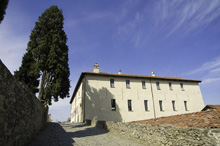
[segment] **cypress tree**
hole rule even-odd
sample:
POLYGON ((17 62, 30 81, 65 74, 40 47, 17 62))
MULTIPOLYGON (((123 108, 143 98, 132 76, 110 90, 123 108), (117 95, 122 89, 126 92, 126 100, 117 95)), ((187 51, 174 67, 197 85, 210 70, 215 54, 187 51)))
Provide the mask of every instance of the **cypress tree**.
POLYGON ((18 71, 16 71, 14 72, 14 76, 20 81, 28 85, 28 86, 32 91, 34 94, 38 92, 40 90, 38 89, 39 83, 39 79, 40 75, 39 73, 39 69, 36 62, 33 57, 32 53, 29 51, 25 53, 22 60, 22 64, 18 71))
POLYGON ((32 30, 28 44, 27 52, 31 52, 35 61, 36 61, 35 66, 38 66, 40 73, 41 77, 40 86, 38 97, 44 104, 51 104, 51 100, 58 101, 59 96, 61 98, 69 97, 69 90, 70 86, 69 75, 70 75, 68 61, 68 46, 66 45, 67 41, 67 37, 63 29, 63 24, 64 18, 61 10, 56 6, 52 6, 45 10, 39 18, 35 25, 34 29, 32 30))

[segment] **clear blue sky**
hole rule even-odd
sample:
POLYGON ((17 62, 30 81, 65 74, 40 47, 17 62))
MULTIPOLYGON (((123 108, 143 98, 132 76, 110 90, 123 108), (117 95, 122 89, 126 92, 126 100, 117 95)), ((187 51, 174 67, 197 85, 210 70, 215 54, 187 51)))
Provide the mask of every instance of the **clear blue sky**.
MULTIPOLYGON (((200 85, 205 104, 220 104, 220 0, 214 0, 141 0, 58 0, 10 0, 5 18, 0 25, 0 58, 12 73, 20 67, 21 61, 29 40, 29 36, 39 16, 48 8, 52 5, 56 5, 63 10, 64 19, 64 29, 68 38, 70 76, 71 84, 70 95, 72 95, 75 85, 81 73, 87 71, 92 71, 93 65, 97 62, 100 66, 100 71, 104 72, 117 73, 120 68, 122 73, 150 75, 153 70, 157 76, 170 76, 203 80, 200 85)), ((50 106, 50 112, 54 121, 58 120, 63 121, 67 119, 70 114, 70 98, 52 104, 54 105, 50 106)))

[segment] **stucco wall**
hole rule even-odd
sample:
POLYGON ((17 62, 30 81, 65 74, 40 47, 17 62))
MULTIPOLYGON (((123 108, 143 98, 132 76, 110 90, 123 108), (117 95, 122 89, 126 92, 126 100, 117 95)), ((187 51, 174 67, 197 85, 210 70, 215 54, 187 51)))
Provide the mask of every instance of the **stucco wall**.
POLYGON ((83 85, 84 85, 82 81, 75 96, 73 101, 71 105, 71 123, 75 122, 73 123, 83 122, 83 112, 82 110, 83 106, 83 102, 82 102, 84 94, 83 89, 83 85))
POLYGON ((156 117, 160 117, 173 115, 187 113, 195 112, 200 111, 204 108, 204 104, 200 89, 198 83, 194 82, 169 81, 157 80, 152 80, 152 86, 156 112, 156 117), (164 111, 160 111, 159 104, 159 100, 163 100, 163 107, 164 111), (175 102, 176 111, 173 111, 172 102, 173 99, 175 102), (160 90, 158 90, 156 86, 156 82, 160 82, 160 90), (186 112, 184 105, 184 101, 187 101, 187 106, 188 110, 186 112), (173 83, 172 84, 172 90, 169 89, 169 82, 173 83), (183 83, 183 87, 184 89, 182 92, 181 86, 180 88, 180 83, 183 83))
POLYGON ((104 78, 103 77, 100 81, 98 78, 98 80, 90 76, 86 76, 85 99, 85 119, 97 119, 111 121, 122 121, 122 118, 120 113, 120 109, 117 103, 122 102, 122 100, 120 97, 120 93, 117 89, 116 92, 107 88, 106 88, 108 83, 109 86, 109 82, 104 78), (112 98, 116 99, 116 111, 112 111, 111 108, 111 99, 114 99, 112 98))
POLYGON ((204 104, 199 86, 197 82, 180 82, 176 81, 156 80, 143 79, 127 78, 97 76, 87 75, 86 80, 85 113, 85 119, 93 120, 118 121, 126 122, 138 120, 149 119, 156 117, 160 117, 200 111, 204 106, 204 104), (116 99, 116 111, 111 111, 111 99, 116 99), (128 111, 128 100, 132 100, 132 111, 128 111), (149 110, 145 112, 144 100, 148 100, 148 106, 149 110), (110 87, 110 79, 114 79, 115 88, 110 87), (159 100, 162 100, 163 104, 163 111, 160 111, 159 100), (175 100, 176 111, 173 111, 172 100, 175 100), (126 88, 126 80, 130 80, 130 88, 126 88), (142 81, 146 81, 146 89, 142 89, 142 81), (187 102, 188 111, 186 111, 184 105, 184 101, 188 101, 187 102), (160 82, 160 90, 158 90, 156 86, 156 82, 160 82), (180 87, 180 83, 183 83, 184 91, 182 91, 180 87), (173 83, 172 84, 172 90, 169 89, 169 82, 173 83), (153 90, 153 97, 152 99, 152 92, 153 90), (155 114, 154 111, 154 106, 155 108, 155 114), (154 98, 154 105, 153 102, 153 100, 154 98))
POLYGON ((15 145, 24 145, 46 124, 47 110, 43 107, 41 103, 35 96, 27 87, 28 86, 23 85, 16 81, 16 80, 5 66, 0 59, 0 145, 14 146, 15 145))

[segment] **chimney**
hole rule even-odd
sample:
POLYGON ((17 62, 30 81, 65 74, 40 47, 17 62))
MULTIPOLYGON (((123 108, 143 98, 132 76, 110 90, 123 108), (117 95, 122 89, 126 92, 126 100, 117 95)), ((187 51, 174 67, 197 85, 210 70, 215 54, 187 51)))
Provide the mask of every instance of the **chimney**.
POLYGON ((155 77, 155 73, 153 72, 152 71, 151 76, 155 77))
POLYGON ((95 73, 99 73, 99 66, 96 62, 93 68, 93 72, 95 73))
POLYGON ((123 74, 122 73, 121 68, 118 72, 119 75, 123 74))

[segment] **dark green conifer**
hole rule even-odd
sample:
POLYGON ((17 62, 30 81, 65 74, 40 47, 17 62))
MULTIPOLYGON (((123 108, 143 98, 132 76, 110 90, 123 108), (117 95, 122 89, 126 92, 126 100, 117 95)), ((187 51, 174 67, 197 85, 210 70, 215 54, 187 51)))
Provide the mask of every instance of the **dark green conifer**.
POLYGON ((68 46, 66 45, 67 37, 63 29, 63 24, 64 18, 61 10, 59 10, 57 6, 51 6, 50 8, 46 9, 44 13, 39 17, 38 22, 36 22, 35 26, 31 33, 30 38, 28 45, 27 51, 32 52, 33 58, 36 62, 39 68, 41 76, 40 87, 38 97, 40 100, 46 104, 51 104, 51 99, 58 101, 59 96, 62 99, 69 95, 69 91, 70 85, 69 77, 70 73, 69 74, 68 57, 68 46))
POLYGON ((22 60, 22 64, 18 71, 16 71, 14 72, 14 76, 20 81, 28 85, 28 86, 32 91, 34 94, 38 92, 40 90, 38 89, 39 83, 39 79, 40 75, 39 73, 39 69, 36 62, 33 57, 32 53, 29 51, 25 53, 22 60))

